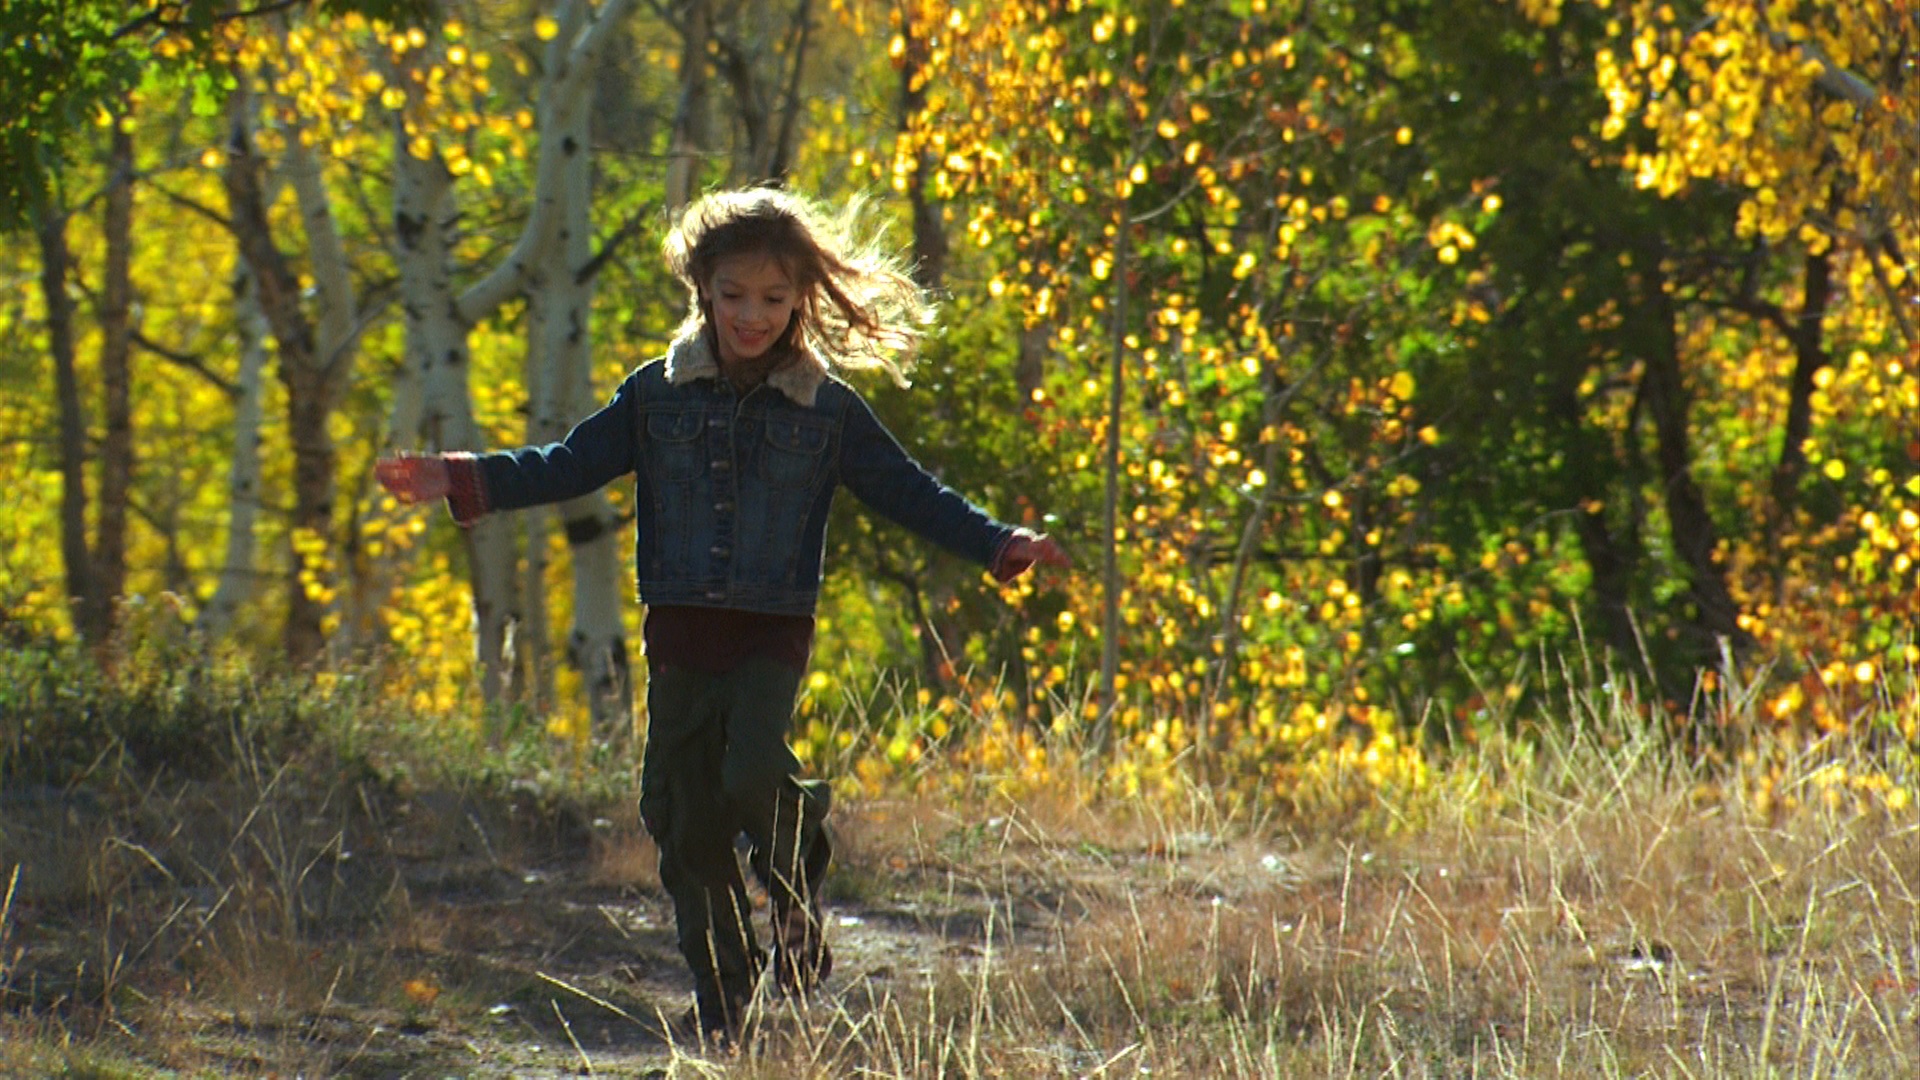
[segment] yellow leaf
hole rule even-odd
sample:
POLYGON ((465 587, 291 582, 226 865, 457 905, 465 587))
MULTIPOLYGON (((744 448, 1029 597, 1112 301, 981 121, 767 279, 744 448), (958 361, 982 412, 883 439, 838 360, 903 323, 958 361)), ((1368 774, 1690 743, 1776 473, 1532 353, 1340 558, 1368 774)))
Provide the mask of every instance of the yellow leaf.
POLYGON ((537 38, 542 41, 550 41, 559 34, 559 24, 551 15, 543 15, 536 20, 535 27, 535 33, 537 38))
POLYGON ((441 988, 428 978, 413 978, 404 983, 402 989, 406 996, 415 1003, 424 1006, 432 1005, 441 992, 441 988))

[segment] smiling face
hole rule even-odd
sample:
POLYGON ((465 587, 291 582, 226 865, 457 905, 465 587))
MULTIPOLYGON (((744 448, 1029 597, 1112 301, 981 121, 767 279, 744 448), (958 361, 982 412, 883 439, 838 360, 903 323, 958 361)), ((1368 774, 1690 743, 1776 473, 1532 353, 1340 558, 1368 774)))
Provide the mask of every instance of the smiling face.
POLYGON ((800 293, 780 261, 762 254, 742 254, 718 260, 707 288, 709 316, 717 337, 720 363, 723 369, 759 359, 783 336, 793 318, 800 293))

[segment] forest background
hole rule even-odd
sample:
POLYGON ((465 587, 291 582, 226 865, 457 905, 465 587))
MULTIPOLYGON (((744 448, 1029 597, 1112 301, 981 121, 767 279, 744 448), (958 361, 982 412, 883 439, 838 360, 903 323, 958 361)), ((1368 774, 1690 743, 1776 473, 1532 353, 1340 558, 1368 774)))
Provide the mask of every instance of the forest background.
MULTIPOLYGON (((1738 752, 1734 713, 1809 739, 1849 733, 1910 750, 1920 527, 1919 14, 1909 0, 1430 3, 752 0, 227 4, 91 2, 8 7, 0 389, 0 618, 14 647, 78 640, 106 658, 142 639, 195 640, 214 664, 293 666, 322 681, 370 677, 423 712, 502 735, 535 727, 586 748, 625 742, 638 674, 629 495, 621 489, 462 530, 384 499, 369 475, 383 452, 508 446, 554 439, 666 343, 686 300, 661 269, 657 243, 674 209, 710 187, 779 181, 839 204, 866 198, 944 309, 909 388, 863 384, 890 426, 934 472, 1001 515, 1060 535, 1080 567, 1003 588, 846 504, 835 512, 823 619, 797 737, 810 756, 834 750, 823 716, 902 678, 919 708, 875 712, 854 784, 882 785, 937 749, 969 768, 1017 778, 1080 754, 1129 794, 1197 777, 1254 799, 1362 810, 1381 789, 1420 789, 1444 749, 1529 722, 1571 682, 1641 685, 1650 714, 1703 756, 1738 752)), ((1891 762, 1854 793, 1904 807, 1912 780, 1891 762)))
POLYGON ((1920 1053, 1920 761, 1920 281, 1920 11, 1912 0, 1171 0, 1133 5, 1082 0, 0 0, 0 757, 0 1072, 23 1075, 1246 1076, 1907 1076, 1920 1053), (810 1010, 771 1003, 745 1053, 713 1063, 656 1022, 685 1004, 687 980, 632 796, 643 692, 629 488, 457 529, 441 509, 394 506, 370 479, 380 454, 551 441, 663 348, 687 304, 658 257, 667 222, 700 191, 768 181, 867 209, 943 306, 908 388, 862 379, 881 416, 927 467, 1001 516, 1060 536, 1078 566, 1003 586, 842 500, 795 746, 840 792, 828 906, 839 970, 810 1010))

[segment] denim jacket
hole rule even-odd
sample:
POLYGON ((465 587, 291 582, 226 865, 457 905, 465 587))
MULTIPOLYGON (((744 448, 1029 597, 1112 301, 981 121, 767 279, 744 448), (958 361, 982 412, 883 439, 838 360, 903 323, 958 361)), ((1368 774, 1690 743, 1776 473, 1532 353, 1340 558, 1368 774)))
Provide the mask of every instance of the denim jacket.
POLYGON ((482 509, 506 510, 580 497, 630 472, 636 476, 638 592, 648 605, 692 605, 784 614, 813 614, 821 581, 826 526, 834 493, 844 485, 868 507, 964 558, 991 567, 1014 531, 935 479, 908 455, 853 388, 831 376, 817 358, 802 353, 743 396, 722 377, 705 334, 677 339, 666 355, 631 372, 607 404, 577 425, 558 443, 478 456, 482 509))

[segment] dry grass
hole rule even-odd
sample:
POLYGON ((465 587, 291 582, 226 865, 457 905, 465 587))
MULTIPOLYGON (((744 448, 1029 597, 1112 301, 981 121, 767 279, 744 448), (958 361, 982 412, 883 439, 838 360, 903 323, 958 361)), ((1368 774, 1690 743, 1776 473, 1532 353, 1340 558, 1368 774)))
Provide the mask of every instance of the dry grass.
POLYGON ((686 990, 648 846, 624 800, 584 809, 497 792, 400 786, 313 750, 278 759, 238 742, 221 776, 179 780, 119 771, 95 788, 13 798, 0 828, 0 1075, 140 1078, 176 1075, 926 1077, 1906 1077, 1920 1059, 1920 819, 1835 793, 1832 777, 1891 768, 1859 746, 1768 747, 1713 776, 1685 762, 1629 701, 1571 702, 1577 720, 1529 740, 1489 740, 1442 763, 1435 787, 1371 816, 1388 830, 1241 814, 1198 788, 1176 805, 1102 798, 1084 781, 963 806, 929 794, 847 802, 839 811, 840 870, 829 899, 839 965, 826 993, 806 1010, 769 1000, 742 1053, 716 1057, 660 1034, 655 1015, 677 1010, 686 990), (1755 808, 1763 761, 1777 797, 1755 808))
MULTIPOLYGON (((1579 744, 1558 747, 1544 768, 1578 784, 1539 784, 1501 802, 1462 804, 1418 832, 1386 838, 1239 835, 1180 844, 1161 822, 1142 822, 1116 845, 1114 819, 1040 821, 1025 815, 950 871, 977 882, 1000 920, 978 955, 944 965, 925 986, 880 985, 846 997, 829 1021, 777 1030, 742 1076, 842 1075, 1351 1077, 1910 1076, 1920 1055, 1920 950, 1916 950, 1920 826, 1884 815, 1814 808, 1765 820, 1700 794, 1652 753, 1579 744), (1023 929, 1019 909, 1032 891, 1065 886, 1070 898, 1055 921, 1023 929)), ((920 865, 944 858, 917 828, 864 837, 865 857, 920 865)))

